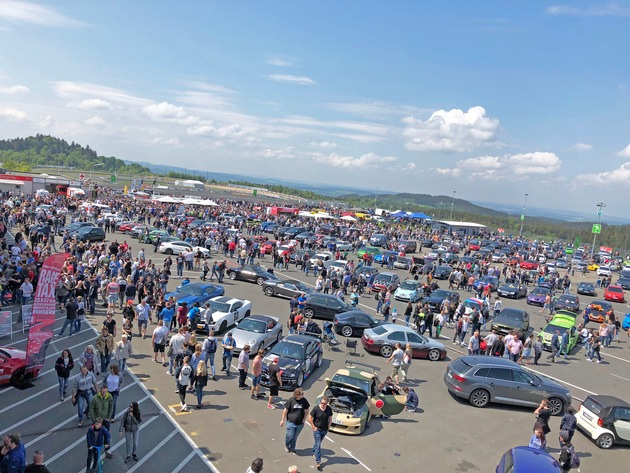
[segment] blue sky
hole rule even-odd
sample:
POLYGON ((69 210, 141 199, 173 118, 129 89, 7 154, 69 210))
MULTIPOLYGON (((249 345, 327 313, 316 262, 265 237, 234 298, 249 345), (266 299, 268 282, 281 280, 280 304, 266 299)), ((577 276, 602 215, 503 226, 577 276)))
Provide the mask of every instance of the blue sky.
POLYGON ((0 0, 0 138, 46 133, 92 147, 101 154, 212 171, 240 173, 392 191, 452 195, 458 198, 520 204, 528 192, 528 205, 596 212, 596 202, 607 202, 606 214, 626 215, 630 166, 630 78, 626 47, 630 42, 630 2, 457 1, 449 2, 390 1, 249 2, 85 1, 28 2, 0 0))

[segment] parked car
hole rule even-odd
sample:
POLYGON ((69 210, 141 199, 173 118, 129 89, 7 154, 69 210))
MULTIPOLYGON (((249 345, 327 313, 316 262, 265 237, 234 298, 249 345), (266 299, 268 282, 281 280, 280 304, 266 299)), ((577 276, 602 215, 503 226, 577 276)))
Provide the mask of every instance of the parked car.
POLYGON ((315 290, 310 286, 298 280, 268 280, 263 282, 262 287, 263 293, 268 296, 274 296, 292 298, 301 294, 309 295, 315 293, 315 290))
POLYGON ((496 468, 496 473, 563 473, 557 460, 547 453, 538 449, 522 446, 518 446, 508 450, 502 457, 496 468))
POLYGON ((448 265, 438 265, 434 270, 433 275, 435 279, 443 280, 447 280, 449 277, 452 271, 452 267, 448 265))
POLYGON ((460 294, 456 291, 443 289, 438 289, 431 292, 429 296, 423 298, 423 302, 426 302, 434 313, 439 313, 442 304, 447 298, 450 302, 451 310, 453 313, 459 304, 460 298, 460 294))
POLYGON ((321 342, 319 338, 314 337, 307 335, 288 335, 269 349, 266 354, 263 360, 262 369, 261 384, 269 386, 269 366, 277 356, 279 359, 278 365, 282 371, 281 377, 282 383, 280 389, 287 390, 291 390, 302 386, 303 382, 311 376, 315 370, 321 366, 323 357, 321 342))
POLYGON ((611 268, 610 266, 599 266, 596 271, 597 276, 611 276, 612 273, 611 268))
POLYGON ((389 357, 393 352, 395 348, 395 343, 399 342, 403 348, 407 343, 411 343, 413 354, 413 358, 423 358, 432 361, 436 361, 444 359, 447 353, 445 346, 436 340, 419 335, 414 329, 402 325, 392 324, 382 324, 375 327, 363 330, 362 343, 365 350, 371 353, 379 354, 384 357, 389 357))
POLYGON ((523 406, 538 407, 543 398, 549 400, 551 415, 560 415, 564 413, 566 407, 571 404, 572 398, 570 391, 561 384, 547 377, 530 372, 520 365, 504 358, 484 356, 463 356, 448 364, 443 380, 451 394, 468 400, 475 407, 482 408, 487 406, 492 402, 523 406))
POLYGON ((577 290, 577 294, 593 296, 595 297, 597 295, 596 293, 595 286, 593 283, 587 282, 579 282, 577 290))
POLYGON ((473 287, 475 291, 483 290, 487 285, 490 285, 492 291, 497 290, 499 283, 499 279, 495 276, 482 276, 474 282, 473 287))
POLYGON ((76 233, 80 228, 85 227, 94 227, 98 226, 94 223, 92 222, 73 222, 66 226, 60 228, 59 233, 61 235, 63 235, 66 231, 70 234, 76 233))
POLYGON ((630 404, 627 402, 616 397, 607 395, 589 395, 580 406, 576 416, 577 420, 577 427, 591 438, 599 448, 608 449, 616 444, 623 445, 630 445, 630 404))
POLYGON ((555 332, 558 331, 560 338, 567 330, 569 334, 568 354, 576 345, 579 338, 579 333, 576 327, 576 314, 569 311, 561 310, 555 314, 549 323, 547 323, 540 333, 543 339, 543 349, 550 351, 552 350, 551 341, 555 332))
POLYGON ((620 277, 615 284, 621 287, 625 290, 630 290, 630 278, 626 277, 620 277))
POLYGON ((271 271, 264 268, 259 265, 245 265, 239 267, 229 268, 227 271, 228 278, 232 280, 241 280, 250 282, 254 282, 259 285, 262 286, 265 281, 280 279, 271 271))
POLYGON ((78 241, 87 242, 101 242, 105 241, 106 236, 104 230, 99 227, 89 227, 85 226, 78 229, 75 235, 78 241))
POLYGON ((397 289, 400 282, 399 276, 395 273, 388 272, 384 272, 378 274, 375 278, 372 287, 373 292, 387 291, 389 288, 392 292, 397 289))
POLYGON ((533 305, 544 306, 547 295, 551 294, 550 289, 538 286, 533 289, 527 297, 527 305, 533 305))
POLYGON ((606 317, 609 313, 614 312, 613 307, 611 303, 605 300, 593 300, 589 306, 590 311, 589 316, 589 320, 596 323, 603 323, 606 317))
POLYGON ((397 269, 409 270, 413 264, 413 260, 409 257, 397 256, 393 266, 397 269))
POLYGON ((164 241, 159 245, 158 250, 160 252, 168 255, 179 254, 183 253, 185 251, 192 251, 195 255, 199 250, 204 257, 209 256, 210 253, 208 249, 198 246, 194 246, 189 243, 179 240, 174 241, 164 241))
POLYGON ((625 302, 625 295, 624 291, 622 287, 617 285, 611 285, 606 287, 604 291, 604 299, 609 301, 620 302, 625 302))
POLYGON ((244 300, 225 296, 213 297, 209 302, 212 312, 212 319, 208 325, 209 330, 213 330, 217 333, 225 333, 228 327, 232 327, 236 323, 245 318, 250 316, 252 304, 249 300, 244 300))
POLYGON ((225 291, 223 286, 215 284, 203 282, 195 282, 178 286, 174 292, 168 293, 165 296, 166 300, 173 296, 179 304, 187 303, 188 307, 190 308, 197 302, 202 306, 209 300, 214 297, 223 296, 225 291))
POLYGON ((580 300, 578 296, 571 294, 560 294, 557 299, 554 308, 555 311, 562 310, 567 310, 577 314, 580 310, 580 300))
POLYGON ((317 293, 307 298, 304 310, 305 317, 310 318, 315 318, 327 320, 333 320, 334 316, 340 313, 357 310, 334 295, 317 293))
POLYGON ((27 361, 26 352, 12 347, 0 347, 0 385, 10 384, 20 388, 26 386, 32 380, 38 376, 42 366, 40 365, 27 367, 27 361))
POLYGON ((415 302, 420 299, 423 293, 422 283, 413 279, 405 279, 399 286, 394 293, 395 300, 415 302))
POLYGON ((236 346, 233 353, 240 353, 246 344, 250 345, 250 354, 255 355, 259 349, 265 349, 282 339, 283 329, 283 325, 278 317, 267 315, 251 315, 238 322, 236 327, 231 330, 236 346))
POLYGON ((360 310, 353 310, 336 314, 333 318, 333 328, 336 333, 347 337, 351 337, 357 335, 361 337, 365 329, 375 327, 383 322, 360 310))
POLYGON ((530 326, 530 318, 528 312, 517 308, 507 307, 502 309, 498 315, 492 319, 491 330, 495 330, 499 334, 506 335, 512 331, 517 330, 527 337, 531 333, 530 326))
POLYGON ((509 283, 502 286, 497 289, 497 295, 504 297, 515 299, 518 299, 527 295, 527 288, 522 285, 513 283, 509 283))

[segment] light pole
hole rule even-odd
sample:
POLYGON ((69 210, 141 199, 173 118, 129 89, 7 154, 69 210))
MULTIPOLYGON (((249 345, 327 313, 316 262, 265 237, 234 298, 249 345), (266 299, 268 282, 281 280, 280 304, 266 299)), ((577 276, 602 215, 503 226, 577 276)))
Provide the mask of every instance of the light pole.
POLYGON ((526 192, 525 196, 522 214, 521 215, 521 222, 519 235, 522 236, 523 232, 523 228, 525 216, 527 199, 528 198, 528 194, 526 192))
POLYGON ((453 210, 455 197, 456 191, 454 190, 453 192, 452 190, 453 196, 451 203, 450 221, 452 221, 453 217, 453 210))
POLYGON ((378 189, 379 189, 377 185, 376 190, 376 192, 374 198, 374 203, 375 211, 376 213, 377 199, 378 189))
MULTIPOLYGON (((597 222, 598 228, 601 232, 601 227, 600 223, 602 214, 602 209, 608 204, 601 202, 600 202, 595 206, 599 207, 598 214, 597 222)), ((591 256, 593 256, 594 255, 596 239, 597 239, 598 232, 593 231, 594 235, 593 243, 591 252, 591 256)), ((592 229, 595 230, 595 228, 592 229)))

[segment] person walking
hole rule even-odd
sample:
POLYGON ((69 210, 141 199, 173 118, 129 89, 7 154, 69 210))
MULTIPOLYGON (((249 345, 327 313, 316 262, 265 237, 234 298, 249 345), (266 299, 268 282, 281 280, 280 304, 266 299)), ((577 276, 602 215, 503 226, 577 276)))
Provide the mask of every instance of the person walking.
POLYGON ((164 321, 159 319, 158 326, 154 329, 151 340, 153 347, 153 361, 157 363, 158 361, 158 353, 161 353, 162 366, 167 366, 165 355, 165 346, 169 331, 167 327, 164 327, 164 321))
POLYGON ((402 382, 406 382, 408 379, 408 371, 410 366, 412 362, 413 354, 411 343, 407 343, 405 348, 401 367, 400 369, 402 377, 402 382))
POLYGON ((169 348, 167 354, 169 357, 169 361, 167 374, 173 375, 174 369, 178 368, 176 367, 176 359, 183 354, 184 349, 186 344, 186 339, 184 335, 187 329, 183 328, 179 328, 178 333, 171 338, 169 348))
POLYGON ((246 344, 239 355, 237 369, 238 367, 239 374, 238 385, 241 390, 244 390, 250 387, 246 384, 248 369, 249 371, 249 359, 250 345, 246 344))
POLYGON ((547 361, 551 361, 553 364, 555 361, 555 357, 558 353, 560 348, 560 334, 559 330, 555 330, 551 340, 551 354, 547 357, 547 361))
POLYGON ((87 460, 86 473, 94 473, 99 470, 100 454, 101 448, 104 448, 107 456, 111 458, 111 453, 109 452, 110 436, 109 430, 103 425, 103 419, 99 417, 100 418, 95 419, 93 424, 88 430, 86 436, 88 451, 87 460))
POLYGON ((572 467, 572 458, 574 454, 574 449, 568 436, 567 432, 561 432, 559 435, 559 441, 561 445, 561 448, 558 462, 563 473, 566 473, 570 471, 572 467))
POLYGON ((558 356, 562 356, 563 355, 565 359, 568 359, 569 345, 569 332, 570 331, 566 330, 562 334, 560 338, 560 348, 558 351, 558 356))
POLYGON ((134 401, 129 404, 129 405, 122 418, 119 430, 121 438, 124 432, 126 447, 126 454, 125 463, 128 463, 133 456, 133 461, 138 461, 137 449, 139 438, 139 425, 142 421, 138 403, 134 401))
POLYGON ((98 351, 101 364, 100 368, 100 372, 104 373, 107 372, 108 367, 110 363, 114 349, 114 340, 113 336, 109 333, 107 327, 102 327, 101 332, 96 341, 95 344, 98 351))
POLYGON ((289 399, 285 405, 280 423, 281 428, 286 422, 285 450, 290 453, 296 453, 296 445, 297 439, 303 427, 309 412, 310 405, 304 396, 304 392, 302 388, 298 388, 293 391, 293 396, 289 399))
POLYGON ((44 460, 44 453, 40 450, 35 450, 33 453, 33 462, 25 467, 24 473, 50 473, 50 472, 45 465, 44 460))
POLYGON ((233 353, 236 343, 232 336, 232 332, 228 332, 226 336, 223 338, 222 343, 223 352, 222 357, 222 365, 223 363, 222 371, 226 371, 226 376, 230 376, 230 370, 233 353))
POLYGON ((217 341, 214 335, 214 330, 210 330, 209 334, 203 344, 202 349, 206 355, 206 362, 211 368, 212 379, 216 382, 215 360, 215 356, 217 349, 217 341))
POLYGON ((399 372, 403 362, 404 353, 399 342, 395 342, 395 349, 385 363, 392 363, 392 373, 391 377, 395 379, 396 383, 399 384, 399 372))
MULTIPOLYGON (((574 407, 569 406, 565 412, 561 420, 560 425, 560 432, 566 432, 568 436, 568 440, 571 441, 576 430, 577 426, 577 419, 575 415, 576 411, 574 407)), ((562 447, 562 442, 559 446, 562 447)))
POLYGON ((114 352, 114 357, 117 362, 120 372, 124 374, 126 367, 127 360, 132 354, 133 356, 133 351, 131 342, 126 334, 123 334, 120 341, 116 345, 114 352))
POLYGON ((542 336, 539 335, 533 344, 534 354, 534 360, 533 364, 538 365, 539 360, 542 355, 543 349, 543 341, 542 336))
POLYGON ((261 397, 260 388, 260 384, 262 372, 262 363, 264 356, 264 349, 259 349, 255 358, 252 363, 252 374, 251 399, 258 399, 261 397))
POLYGON ((181 412, 189 412, 190 410, 186 404, 185 399, 186 394, 186 390, 193 372, 192 368, 189 363, 189 357, 185 355, 182 365, 177 368, 175 375, 177 382, 178 392, 180 400, 181 408, 181 412))
POLYGON ((75 321, 77 317, 78 306, 72 297, 66 303, 65 307, 66 309, 66 318, 59 333, 58 332, 57 337, 62 337, 65 330, 69 325, 69 336, 73 335, 73 330, 75 327, 75 321))
POLYGON ((282 374, 283 370, 281 370, 278 364, 279 360, 278 356, 274 355, 271 363, 268 368, 269 384, 269 394, 267 408, 272 409, 276 409, 276 408, 273 402, 275 397, 278 396, 279 389, 282 385, 282 374))
POLYGON ((313 453, 315 460, 317 470, 322 472, 321 459, 321 444, 332 424, 332 418, 333 414, 332 410, 328 404, 329 400, 327 396, 324 395, 316 406, 314 406, 309 415, 309 422, 312 427, 314 440, 313 453))
POLYGON ((112 423, 115 421, 116 413, 117 402, 119 394, 123 384, 124 379, 120 372, 118 365, 112 364, 109 369, 109 371, 104 378, 103 384, 106 385, 109 393, 112 397, 113 401, 113 407, 109 422, 112 423))
POLYGON ((600 353, 601 343, 601 339, 599 335, 594 334, 592 338, 591 345, 591 351, 590 355, 587 359, 587 361, 592 362, 595 355, 597 356, 597 363, 601 363, 601 357, 600 353))
POLYGON ((61 354, 56 361, 55 365, 55 369, 57 373, 59 386, 59 392, 60 402, 63 402, 66 395, 70 373, 74 366, 74 362, 71 353, 69 349, 64 349, 61 354))
POLYGON ((541 429, 545 436, 551 432, 548 422, 551 416, 551 411, 549 405, 548 399, 543 399, 538 408, 533 412, 536 416, 536 421, 534 427, 534 431, 537 429, 541 429))
POLYGON ((78 427, 83 427, 85 412, 90 405, 92 399, 93 393, 98 391, 96 376, 93 372, 89 371, 87 365, 81 365, 80 373, 73 378, 73 383, 72 404, 77 405, 78 417, 78 427))
POLYGON ((196 409, 202 409, 203 389, 207 386, 208 378, 208 373, 206 364, 205 360, 202 359, 198 361, 197 367, 195 371, 195 389, 197 400, 196 409))
POLYGON ((99 392, 91 399, 88 412, 89 417, 94 423, 97 418, 102 418, 103 426, 109 430, 110 425, 110 421, 112 417, 114 403, 113 398, 108 389, 107 383, 103 383, 99 392))

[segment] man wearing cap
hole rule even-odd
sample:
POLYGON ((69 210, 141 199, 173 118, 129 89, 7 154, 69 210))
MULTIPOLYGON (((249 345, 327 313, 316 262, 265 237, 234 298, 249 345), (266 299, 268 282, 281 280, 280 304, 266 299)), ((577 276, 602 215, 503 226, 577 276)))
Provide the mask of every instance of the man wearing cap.
POLYGON ((269 395, 267 407, 270 409, 276 409, 276 408, 273 402, 274 397, 279 395, 279 387, 282 386, 282 377, 281 379, 282 371, 278 365, 279 357, 274 354, 271 360, 273 362, 268 366, 269 384, 269 395))

